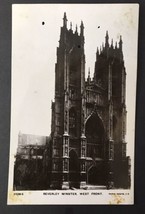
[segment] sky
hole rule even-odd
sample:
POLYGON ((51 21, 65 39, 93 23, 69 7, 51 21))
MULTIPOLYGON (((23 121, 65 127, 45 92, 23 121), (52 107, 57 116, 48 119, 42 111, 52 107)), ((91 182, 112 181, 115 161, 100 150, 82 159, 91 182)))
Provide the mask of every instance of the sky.
POLYGON ((137 63, 137 46, 138 24, 138 6, 134 4, 108 4, 110 5, 102 4, 45 4, 23 4, 15 5, 12 6, 12 94, 11 117, 11 151, 13 155, 16 150, 18 139, 18 134, 20 130, 23 133, 48 136, 51 130, 51 103, 54 98, 55 70, 56 56, 56 50, 60 36, 60 28, 63 24, 63 19, 64 12, 66 12, 68 21, 68 28, 70 28, 70 21, 73 25, 73 31, 78 24, 78 32, 82 20, 84 24, 86 67, 86 78, 87 76, 89 66, 93 77, 97 46, 100 47, 105 40, 106 29, 108 30, 110 44, 112 38, 114 42, 119 42, 120 35, 122 34, 124 59, 127 75, 126 86, 127 122, 127 131, 126 140, 128 143, 128 155, 133 154, 134 146, 135 105, 136 89, 137 63), (42 26, 42 22, 46 23, 42 26))

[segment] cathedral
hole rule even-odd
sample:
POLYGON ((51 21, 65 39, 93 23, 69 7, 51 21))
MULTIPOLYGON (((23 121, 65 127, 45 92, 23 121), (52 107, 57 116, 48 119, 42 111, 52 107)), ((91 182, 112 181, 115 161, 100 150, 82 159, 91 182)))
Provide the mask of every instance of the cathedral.
POLYGON ((123 44, 121 36, 118 44, 113 45, 113 40, 110 45, 108 32, 106 32, 105 43, 100 50, 97 47, 95 66, 93 78, 90 77, 90 71, 85 81, 85 63, 84 40, 84 26, 82 21, 80 27, 80 34, 77 29, 73 32, 71 23, 69 30, 67 26, 67 16, 64 12, 63 23, 60 34, 59 47, 57 47, 57 60, 55 66, 55 100, 52 104, 52 119, 51 134, 52 140, 49 146, 49 157, 51 163, 49 173, 51 187, 63 189, 74 188, 84 188, 96 186, 103 188, 128 188, 130 185, 130 158, 126 156, 126 143, 125 139, 126 131, 126 105, 125 101, 126 87, 126 71, 124 63, 122 47, 123 44))
POLYGON ((122 46, 123 44, 121 36, 118 43, 113 44, 113 40, 109 45, 109 35, 106 31, 105 42, 100 49, 96 48, 96 60, 94 63, 94 71, 93 78, 90 77, 90 70, 87 79, 85 78, 84 24, 81 21, 79 33, 77 27, 74 33, 71 23, 69 30, 67 26, 67 16, 64 12, 63 23, 60 32, 59 46, 57 48, 57 57, 55 67, 55 98, 52 104, 51 133, 49 137, 27 136, 22 133, 19 137, 18 151, 15 164, 14 185, 14 189, 61 189, 65 190, 70 189, 105 189, 130 188, 130 157, 126 156, 126 143, 125 139, 126 131, 126 118, 127 114, 126 107, 126 71, 124 63, 122 46), (34 179, 28 186, 28 181, 32 180, 32 176, 34 179), (40 142, 36 145, 32 142, 40 142))

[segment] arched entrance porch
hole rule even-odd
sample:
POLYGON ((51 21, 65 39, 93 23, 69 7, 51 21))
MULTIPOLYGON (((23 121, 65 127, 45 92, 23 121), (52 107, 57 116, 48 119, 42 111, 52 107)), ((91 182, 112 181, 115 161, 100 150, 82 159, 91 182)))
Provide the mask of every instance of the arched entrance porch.
POLYGON ((101 185, 103 185, 101 186, 106 185, 106 181, 107 177, 106 176, 106 172, 105 167, 103 162, 99 162, 101 163, 98 163, 94 166, 92 166, 88 169, 87 174, 87 183, 90 185, 94 185, 98 186, 101 185))
POLYGON ((79 188, 80 173, 79 172, 79 161, 77 153, 72 149, 71 151, 70 149, 69 156, 69 176, 70 188, 79 188))

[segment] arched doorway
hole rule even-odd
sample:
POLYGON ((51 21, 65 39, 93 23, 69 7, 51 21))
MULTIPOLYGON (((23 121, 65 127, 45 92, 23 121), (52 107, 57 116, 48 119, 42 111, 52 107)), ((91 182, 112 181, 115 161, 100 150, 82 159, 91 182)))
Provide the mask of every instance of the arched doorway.
POLYGON ((69 153, 69 159, 70 157, 69 162, 69 175, 70 187, 79 188, 79 161, 77 153, 72 149, 69 153))
POLYGON ((93 185, 105 185, 106 183, 106 179, 105 170, 103 162, 100 162, 98 165, 94 166, 91 167, 88 171, 88 184, 93 185))

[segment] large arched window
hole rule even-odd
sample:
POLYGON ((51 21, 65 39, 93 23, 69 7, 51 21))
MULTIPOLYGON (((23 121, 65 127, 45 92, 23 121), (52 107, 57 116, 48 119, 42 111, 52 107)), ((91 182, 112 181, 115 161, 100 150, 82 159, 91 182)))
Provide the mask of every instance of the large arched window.
POLYGON ((77 133, 76 124, 77 124, 76 117, 76 112, 74 108, 72 107, 69 112, 69 132, 70 136, 74 137, 74 135, 75 137, 77 133))
POLYGON ((87 140, 87 157, 97 158, 101 158, 103 157, 104 147, 104 128, 101 120, 95 112, 94 114, 92 114, 90 118, 87 120, 85 128, 85 132, 87 140))

